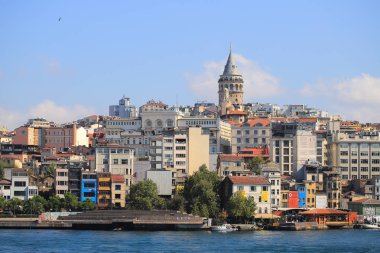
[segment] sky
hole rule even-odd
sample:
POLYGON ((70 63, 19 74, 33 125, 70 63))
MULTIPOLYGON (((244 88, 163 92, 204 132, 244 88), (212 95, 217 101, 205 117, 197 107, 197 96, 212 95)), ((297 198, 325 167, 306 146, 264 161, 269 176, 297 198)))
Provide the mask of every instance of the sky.
POLYGON ((231 44, 238 68, 244 79, 244 103, 262 102, 277 104, 304 104, 327 111, 332 115, 338 114, 349 120, 358 120, 362 122, 380 122, 380 28, 380 1, 321 0, 301 1, 294 0, 244 1, 203 0, 129 1, 12 1, 0 0, 0 125, 13 129, 27 122, 30 117, 41 117, 60 123, 69 122, 93 114, 108 114, 109 105, 118 104, 118 100, 124 95, 130 98, 132 104, 138 107, 151 99, 160 100, 169 105, 192 105, 198 101, 217 102, 218 79, 224 68, 231 44))

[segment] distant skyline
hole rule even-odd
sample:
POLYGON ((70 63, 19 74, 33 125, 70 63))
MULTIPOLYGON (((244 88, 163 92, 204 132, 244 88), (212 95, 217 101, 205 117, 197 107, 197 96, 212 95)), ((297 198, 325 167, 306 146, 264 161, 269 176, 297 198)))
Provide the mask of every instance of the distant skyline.
POLYGON ((380 104, 380 17, 378 13, 380 2, 375 0, 269 1, 146 1, 0 1, 0 125, 13 129, 25 123, 30 117, 41 117, 60 123, 71 121, 93 114, 108 114, 108 106, 116 104, 123 95, 131 98, 131 103, 138 107, 151 99, 160 100, 169 105, 192 105, 199 100, 217 103, 218 76, 222 73, 229 52, 230 42, 240 72, 245 80, 245 103, 264 102, 282 105, 287 104, 302 104, 328 111, 331 115, 340 114, 346 119, 364 122, 380 122, 378 111, 380 104))

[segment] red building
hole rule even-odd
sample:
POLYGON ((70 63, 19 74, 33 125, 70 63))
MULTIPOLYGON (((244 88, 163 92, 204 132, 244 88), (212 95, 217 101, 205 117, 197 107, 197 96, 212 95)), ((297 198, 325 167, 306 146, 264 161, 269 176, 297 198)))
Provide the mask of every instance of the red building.
POLYGON ((299 203, 297 202, 299 202, 298 191, 289 191, 288 196, 288 208, 297 208, 299 207, 299 203))

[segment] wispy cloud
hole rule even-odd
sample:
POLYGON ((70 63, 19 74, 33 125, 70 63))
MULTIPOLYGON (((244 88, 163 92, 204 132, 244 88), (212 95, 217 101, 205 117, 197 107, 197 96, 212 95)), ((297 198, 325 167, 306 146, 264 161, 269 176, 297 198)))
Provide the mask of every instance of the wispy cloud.
MULTIPOLYGON (((243 55, 235 55, 236 64, 244 79, 244 102, 256 101, 258 99, 274 97, 284 92, 283 88, 279 85, 279 79, 263 69, 255 62, 244 57, 243 55)), ((186 77, 189 86, 194 93, 199 99, 217 102, 218 96, 217 92, 218 88, 218 84, 217 82, 219 75, 223 73, 225 61, 209 61, 204 64, 201 73, 186 73, 186 77)))
POLYGON ((30 108, 29 111, 24 112, 11 110, 4 108, 0 107, 0 126, 5 126, 9 129, 12 130, 26 123, 28 119, 33 118, 39 117, 44 118, 49 121, 52 121, 59 124, 71 122, 89 115, 96 113, 95 109, 93 108, 86 107, 82 105, 66 106, 58 105, 54 102, 50 100, 46 100, 30 108))
POLYGON ((63 123, 73 121, 84 117, 94 113, 95 109, 86 107, 81 105, 68 106, 64 106, 58 105, 54 102, 50 100, 45 100, 30 109, 29 114, 32 117, 41 117, 53 122, 58 123, 63 123))
POLYGON ((363 122, 380 122, 380 117, 378 111, 380 103, 380 78, 369 75, 364 73, 359 76, 348 79, 336 81, 324 81, 312 85, 308 84, 303 87, 300 92, 301 95, 310 97, 310 100, 316 100, 313 102, 318 103, 317 100, 321 100, 328 101, 328 106, 332 112, 340 114, 347 119, 354 119, 363 122))

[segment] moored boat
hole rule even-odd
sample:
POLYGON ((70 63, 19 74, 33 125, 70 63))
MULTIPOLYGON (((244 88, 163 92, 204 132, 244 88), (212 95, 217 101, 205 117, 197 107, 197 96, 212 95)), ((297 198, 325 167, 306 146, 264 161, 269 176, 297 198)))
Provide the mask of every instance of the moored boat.
POLYGON ((369 224, 365 224, 365 223, 360 226, 364 229, 380 229, 380 224, 375 223, 369 224))
POLYGON ((223 224, 221 225, 215 226, 211 226, 211 230, 214 231, 224 232, 237 231, 238 229, 229 224, 223 224))

